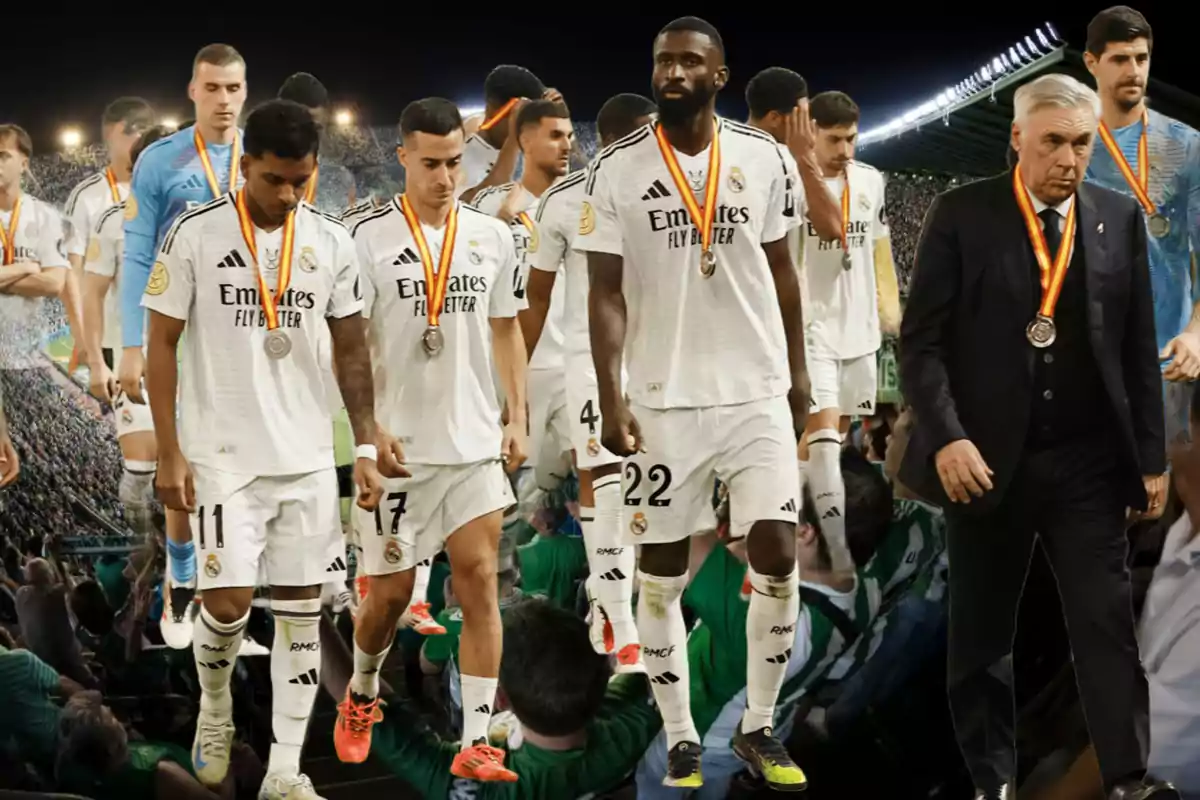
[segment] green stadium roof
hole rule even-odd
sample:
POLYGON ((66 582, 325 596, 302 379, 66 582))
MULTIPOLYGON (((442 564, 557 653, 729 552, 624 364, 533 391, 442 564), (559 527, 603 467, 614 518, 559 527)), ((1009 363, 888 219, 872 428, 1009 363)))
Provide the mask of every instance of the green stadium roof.
MULTIPOLYGON (((948 92, 880 130, 864 132, 856 157, 882 170, 977 176, 993 175, 1005 170, 1013 111, 1012 101, 1016 88, 1041 74, 1056 72, 1069 74, 1090 85, 1092 81, 1084 65, 1082 53, 1059 47, 1034 61, 1007 73, 984 89, 957 101, 948 92)), ((1200 98, 1152 77, 1147 94, 1154 109, 1200 130, 1200 98)))

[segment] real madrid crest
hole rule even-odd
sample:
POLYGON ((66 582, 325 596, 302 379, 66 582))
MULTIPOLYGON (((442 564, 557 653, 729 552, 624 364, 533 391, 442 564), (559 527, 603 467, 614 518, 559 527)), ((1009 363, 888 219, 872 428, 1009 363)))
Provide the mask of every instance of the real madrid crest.
POLYGON ((133 422, 133 416, 131 410, 127 408, 122 410, 122 420, 125 425, 131 425, 133 422))
POLYGON ((869 212, 871 208, 871 199, 864 193, 860 193, 857 198, 857 204, 861 211, 865 212, 869 212))
POLYGON ((745 188, 745 177, 741 170, 737 167, 733 167, 728 176, 728 186, 731 191, 735 193, 741 193, 745 188))
POLYGON ((94 262, 99 261, 101 254, 101 246, 98 238, 92 237, 88 245, 86 256, 86 262, 94 262))
POLYGON ((221 566, 216 554, 209 554, 206 559, 204 568, 206 576, 213 580, 221 574, 221 566))
POLYGON ((635 535, 642 535, 648 530, 648 522, 643 512, 637 512, 633 514, 630 523, 630 530, 635 535))
POLYGON ((317 270, 318 266, 315 250, 309 246, 304 246, 301 250, 299 258, 299 263, 302 270, 309 273, 313 273, 317 270))
POLYGON ((589 202, 583 201, 581 208, 581 214, 579 228, 579 234, 584 236, 589 235, 595 230, 595 215, 594 210, 589 202))
POLYGON ((400 563, 402 559, 402 551, 398 542, 394 539, 389 539, 386 545, 384 556, 387 563, 395 565, 400 563))
POLYGON ((468 257, 471 263, 476 266, 480 265, 484 259, 478 249, 478 242, 474 240, 470 240, 468 243, 469 246, 468 257))
POLYGON ((146 286, 145 294, 151 296, 158 296, 163 294, 169 286, 169 275, 164 263, 156 260, 146 286))
POLYGON ((588 440, 586 448, 588 455, 595 457, 599 455, 601 450, 601 446, 595 437, 593 437, 588 440))
POLYGON ((125 202, 124 215, 124 219, 127 221, 132 221, 136 219, 138 215, 138 205, 135 194, 130 193, 130 194, 125 202))

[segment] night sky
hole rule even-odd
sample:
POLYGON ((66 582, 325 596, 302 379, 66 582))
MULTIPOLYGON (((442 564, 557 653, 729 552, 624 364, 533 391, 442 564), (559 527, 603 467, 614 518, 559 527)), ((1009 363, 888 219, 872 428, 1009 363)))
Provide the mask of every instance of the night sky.
MULTIPOLYGON (((650 50, 655 32, 671 18, 697 10, 666 4, 654 14, 572 14, 557 6, 529 5, 530 13, 480 14, 461 4, 454 16, 404 19, 404 4, 370 7, 362 17, 354 5, 324 3, 309 10, 295 4, 297 24, 223 15, 206 6, 207 19, 193 24, 188 5, 178 8, 169 27, 132 7, 109 23, 80 18, 73 31, 45 37, 38 30, 62 31, 63 17, 21 16, 25 34, 10 40, 0 117, 30 129, 37 152, 55 148, 58 129, 77 125, 94 142, 103 105, 119 95, 143 95, 166 115, 180 119, 192 116, 185 92, 193 55, 199 47, 218 40, 236 46, 247 59, 251 105, 273 96, 285 76, 300 70, 312 72, 326 84, 337 104, 354 108, 359 120, 374 125, 393 125, 406 101, 437 94, 467 105, 481 104, 483 77, 497 63, 523 64, 564 93, 575 117, 591 119, 604 99, 622 90, 649 94, 650 50)), ((779 4, 779 12, 764 4, 723 4, 757 9, 752 14, 716 13, 705 16, 723 33, 733 80, 719 101, 722 114, 744 119, 744 82, 765 66, 783 65, 804 74, 813 90, 838 89, 849 93, 863 107, 865 127, 881 123, 953 84, 1049 19, 1074 48, 1081 49, 1087 20, 1104 5, 1000 3, 895 4, 890 11, 869 11, 866 3, 779 4), (782 12, 785 7, 814 9, 814 24, 798 13, 782 12), (963 9, 984 11, 968 17, 963 9)), ((1193 45, 1190 25, 1164 3, 1139 5, 1156 29, 1153 75, 1200 94, 1200 81, 1186 52, 1193 45)))

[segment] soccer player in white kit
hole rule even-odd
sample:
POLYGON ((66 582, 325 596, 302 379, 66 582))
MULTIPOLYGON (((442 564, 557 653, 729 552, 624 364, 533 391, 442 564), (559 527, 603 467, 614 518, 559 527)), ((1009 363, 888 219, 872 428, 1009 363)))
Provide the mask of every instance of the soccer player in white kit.
POLYGON ((881 332, 896 336, 899 328, 899 296, 884 205, 884 177, 879 171, 853 159, 858 131, 859 109, 848 95, 832 91, 815 95, 808 106, 818 132, 814 153, 829 192, 839 200, 839 235, 834 242, 824 240, 809 221, 801 231, 807 310, 805 338, 807 348, 812 402, 800 453, 802 471, 811 488, 814 506, 830 545, 830 556, 835 572, 852 574, 854 565, 845 542, 845 493, 840 470, 840 449, 852 414, 870 418, 874 413, 877 388, 877 352, 881 344, 881 332))
POLYGON ((499 65, 490 72, 484 82, 485 109, 483 121, 479 123, 477 130, 466 139, 458 193, 464 202, 472 202, 476 194, 486 188, 510 182, 518 166, 520 151, 514 132, 517 112, 523 100, 548 99, 561 100, 561 96, 553 90, 548 90, 532 72, 517 65, 499 65))
POLYGON ((562 289, 550 296, 539 297, 536 306, 532 305, 526 290, 531 261, 540 247, 533 218, 534 208, 542 196, 568 173, 573 142, 573 128, 566 105, 560 101, 536 100, 522 106, 516 115, 516 139, 525 162, 521 181, 488 188, 477 194, 473 204, 479 210, 508 224, 514 237, 519 268, 512 290, 521 312, 519 316, 529 361, 528 386, 529 452, 541 490, 552 491, 571 470, 563 455, 570 450, 563 369, 562 327, 563 321, 562 289))
POLYGON ((380 720, 378 673, 394 636, 396 622, 408 603, 416 564, 446 547, 463 618, 459 658, 463 720, 461 748, 451 767, 453 774, 464 779, 511 782, 518 777, 503 765, 503 751, 488 745, 488 727, 494 707, 501 648, 497 563, 502 513, 514 501, 505 468, 516 469, 524 458, 526 357, 511 284, 518 265, 511 234, 505 224, 455 200, 463 152, 462 120, 455 105, 446 99, 429 98, 412 103, 402 112, 400 160, 406 171, 406 192, 358 223, 353 232, 363 270, 364 297, 374 355, 383 375, 376 394, 387 493, 376 514, 356 512, 355 523, 362 552, 361 568, 370 576, 370 590, 357 615, 354 639, 354 673, 339 711, 334 738, 339 758, 355 764, 369 754, 372 725, 380 720), (509 421, 502 428, 493 364, 512 406, 509 421))
POLYGON ((226 776, 234 731, 229 683, 262 564, 269 584, 276 631, 271 663, 274 738, 260 799, 314 800, 318 795, 298 769, 310 712, 320 683, 320 588, 328 573, 344 570, 331 421, 317 349, 319 328, 327 325, 333 339, 339 384, 358 443, 354 472, 361 506, 373 510, 383 489, 376 463, 372 376, 361 316, 361 285, 353 243, 341 223, 300 200, 317 163, 318 127, 304 106, 276 99, 259 107, 247 119, 241 165, 245 187, 180 215, 165 237, 142 301, 150 312, 148 363, 149 392, 160 451, 156 486, 166 506, 189 511, 198 552, 202 606, 192 639, 202 692, 192 761, 203 784, 218 786, 226 776), (177 384, 181 384, 182 437, 176 433, 175 401, 177 384), (186 325, 181 381, 177 381, 176 348, 186 325))
MULTIPOLYGON (((151 412, 148 405, 130 402, 119 389, 109 363, 109 353, 121 348, 120 308, 117 289, 123 253, 125 200, 105 209, 96 217, 88 239, 84 269, 83 293, 84 342, 90 366, 90 391, 95 397, 113 405, 117 438, 124 464, 119 490, 126 520, 135 532, 144 535, 152 534, 152 516, 155 503, 153 482, 157 455, 151 412)), ((130 170, 144 148, 172 132, 162 125, 149 128, 137 140, 129 152, 130 170)))
MULTIPOLYGON (((528 348, 540 354, 547 331, 546 318, 553 313, 561 322, 562 352, 559 373, 565 396, 567 438, 579 477, 580 521, 585 542, 590 573, 587 584, 593 645, 600 652, 616 655, 618 673, 640 668, 640 651, 632 609, 632 586, 635 563, 635 548, 625 545, 621 530, 620 458, 600 444, 601 424, 596 378, 588 335, 588 281, 586 256, 572 248, 578 231, 587 173, 583 170, 564 179, 543 195, 534 212, 537 246, 530 255, 527 287, 528 309, 520 314, 528 348)), ((601 143, 604 148, 649 122, 656 109, 652 101, 637 94, 621 94, 609 99, 601 108, 596 120, 601 143)), ((531 409, 538 406, 534 373, 531 365, 530 389, 531 409)))
POLYGON ((132 166, 131 149, 142 133, 154 123, 153 109, 146 100, 136 97, 122 97, 111 102, 102 113, 101 130, 109 161, 103 170, 89 176, 76 185, 68 197, 64 214, 68 228, 67 251, 71 266, 64 301, 74 343, 71 365, 72 372, 78 362, 89 367, 90 379, 94 382, 98 366, 104 381, 113 366, 113 354, 120 342, 106 341, 102 351, 89 352, 88 345, 91 337, 87 336, 83 293, 85 255, 91 233, 95 228, 100 213, 123 201, 128 195, 132 166))
POLYGON ((751 127, 715 116, 715 97, 729 79, 721 36, 707 21, 685 16, 667 25, 655 39, 653 85, 660 118, 602 151, 590 168, 575 247, 588 253, 590 333, 603 421, 602 445, 625 458, 623 491, 630 543, 640 544, 638 627, 646 669, 663 719, 669 748, 666 786, 701 786, 699 737, 690 714, 686 633, 679 599, 688 581, 688 539, 697 530, 715 527, 711 501, 715 478, 729 486, 734 533, 747 533, 752 593, 747 620, 747 707, 731 746, 774 790, 800 791, 807 781, 770 728, 793 640, 799 607, 795 536, 800 497, 796 445, 808 406, 800 290, 785 236, 798 222, 786 164, 772 137, 751 127), (622 352, 628 354, 628 384, 622 392, 622 352))
POLYGON ((46 334, 43 298, 61 296, 65 289, 69 267, 65 245, 65 224, 59 212, 51 205, 23 192, 22 181, 32 154, 32 140, 24 129, 14 124, 0 124, 0 369, 9 370, 36 368, 44 363, 41 358, 42 338, 46 334))

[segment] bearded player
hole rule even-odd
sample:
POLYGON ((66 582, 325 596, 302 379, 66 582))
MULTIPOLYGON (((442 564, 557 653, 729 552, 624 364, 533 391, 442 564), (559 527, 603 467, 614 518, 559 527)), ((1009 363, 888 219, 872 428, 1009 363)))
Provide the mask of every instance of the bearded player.
MULTIPOLYGON (((587 589, 591 606, 592 641, 599 652, 616 655, 618 673, 639 668, 640 652, 632 608, 632 586, 635 563, 635 548, 624 546, 621 524, 620 458, 600 445, 601 420, 588 333, 588 283, 586 255, 573 250, 584 195, 586 172, 577 172, 549 189, 538 202, 534 216, 538 247, 531 253, 527 287, 528 309, 520 313, 527 346, 534 354, 534 363, 545 347, 547 336, 561 335, 559 376, 565 396, 564 420, 579 479, 580 520, 587 551, 589 574, 587 589), (559 320, 555 329, 548 320, 555 316, 559 320)), ((656 109, 652 101, 637 94, 621 94, 609 99, 601 108, 596 121, 602 145, 606 147, 648 123, 656 109)), ((540 406, 534 396, 539 382, 531 365, 530 381, 531 409, 540 406)))
MULTIPOLYGON (((196 122, 149 147, 139 159, 125 208, 125 233, 120 302, 123 347, 118 374, 119 390, 130 403, 145 404, 142 383, 144 371, 143 334, 145 315, 139 305, 155 259, 155 253, 169 227, 180 213, 238 188, 240 136, 237 123, 246 99, 246 65, 238 51, 225 44, 211 44, 197 52, 188 91, 195 107, 196 122)), ((167 569, 164 576, 161 628, 165 642, 178 650, 191 645, 193 627, 190 613, 196 585, 196 560, 186 515, 167 510, 167 569)))
POLYGON ((639 130, 602 152, 590 169, 575 247, 588 253, 590 332, 603 424, 601 444, 625 458, 623 489, 631 544, 640 544, 638 628, 644 658, 669 744, 667 786, 701 786, 699 737, 690 713, 686 633, 679 599, 687 582, 689 536, 714 524, 711 501, 714 477, 730 488, 733 533, 747 536, 752 593, 747 620, 747 704, 732 749, 775 790, 800 791, 807 781, 772 731, 773 713, 794 639, 799 603, 794 539, 799 507, 799 473, 795 450, 808 405, 800 289, 785 236, 798 222, 787 166, 773 138, 759 130, 715 116, 715 97, 728 80, 721 37, 711 24, 689 16, 668 24, 655 39, 653 81, 659 123, 639 130), (628 353, 628 384, 622 387, 622 353, 628 353))
MULTIPOLYGON (((154 507, 154 469, 157 460, 152 418, 148 405, 131 402, 118 390, 115 379, 108 367, 109 351, 97 362, 95 354, 120 345, 120 309, 114 283, 119 286, 123 252, 125 200, 99 213, 90 233, 84 267, 83 300, 85 347, 90 359, 91 394, 113 405, 117 438, 124 464, 119 493, 126 520, 137 534, 151 535, 154 507)), ((159 125, 147 129, 129 151, 130 169, 148 146, 171 133, 166 127, 159 125)))
POLYGON ((276 634, 271 658, 273 741, 260 799, 317 800, 311 781, 298 771, 309 715, 318 688, 320 589, 328 573, 345 569, 331 419, 318 352, 321 327, 327 327, 333 341, 339 386, 355 433, 357 502, 368 511, 376 508, 383 487, 376 466, 372 375, 361 316, 360 282, 353 242, 339 221, 300 201, 318 160, 319 128, 308 111, 294 102, 274 100, 256 109, 247 120, 242 170, 246 186, 180 216, 167 234, 144 295, 149 311, 149 394, 160 448, 157 486, 167 507, 190 513, 202 563, 202 607, 196 623, 193 646, 201 685, 201 702, 192 757, 197 777, 208 786, 218 786, 226 776, 234 731, 230 680, 261 566, 269 583, 276 634), (177 348, 186 325, 182 358, 181 437, 176 432, 177 348))
POLYGON ((463 153, 462 122, 457 108, 447 100, 433 97, 412 103, 401 113, 399 158, 406 171, 406 192, 358 223, 353 232, 363 270, 364 299, 376 361, 383 373, 375 402, 381 430, 379 446, 387 478, 385 499, 375 514, 356 512, 355 526, 371 588, 357 615, 354 638, 354 673, 339 711, 334 736, 338 755, 345 762, 361 763, 369 754, 372 726, 381 719, 379 672, 411 593, 416 565, 446 547, 463 619, 458 659, 463 713, 462 747, 450 770, 463 779, 510 782, 518 777, 503 765, 504 752, 487 744, 488 727, 494 707, 501 652, 501 628, 497 581, 497 556, 503 510, 514 502, 506 469, 515 470, 524 459, 526 358, 512 286, 518 263, 509 226, 455 200, 463 153), (492 372, 497 371, 512 410, 504 427, 492 372))

